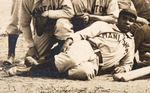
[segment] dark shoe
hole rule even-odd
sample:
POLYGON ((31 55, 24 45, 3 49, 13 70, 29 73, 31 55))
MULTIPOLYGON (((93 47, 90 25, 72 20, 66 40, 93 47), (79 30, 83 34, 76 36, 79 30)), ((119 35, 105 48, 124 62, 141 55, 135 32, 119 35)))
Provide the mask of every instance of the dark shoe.
POLYGON ((28 72, 31 68, 32 67, 13 67, 9 69, 5 72, 10 76, 20 75, 28 72))
POLYGON ((10 57, 5 61, 4 60, 3 65, 7 67, 11 67, 14 62, 14 57, 10 57))

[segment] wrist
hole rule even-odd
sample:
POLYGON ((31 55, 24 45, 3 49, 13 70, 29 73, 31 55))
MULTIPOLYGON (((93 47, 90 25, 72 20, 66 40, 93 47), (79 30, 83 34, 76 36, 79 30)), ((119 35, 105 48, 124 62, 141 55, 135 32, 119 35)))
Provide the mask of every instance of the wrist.
POLYGON ((66 42, 70 44, 70 46, 73 42, 73 38, 71 37, 70 37, 66 39, 66 42))

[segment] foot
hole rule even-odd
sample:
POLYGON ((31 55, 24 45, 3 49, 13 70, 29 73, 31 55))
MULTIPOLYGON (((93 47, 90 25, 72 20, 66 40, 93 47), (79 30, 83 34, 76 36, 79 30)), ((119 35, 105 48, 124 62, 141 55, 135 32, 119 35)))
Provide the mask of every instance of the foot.
POLYGON ((28 67, 35 66, 39 64, 37 61, 37 60, 30 56, 29 56, 25 58, 25 65, 28 67))
POLYGON ((14 63, 14 57, 7 57, 9 58, 5 61, 3 63, 4 66, 9 67, 14 63))
POLYGON ((13 67, 11 68, 7 71, 5 72, 10 76, 20 75, 28 72, 31 68, 32 67, 13 67))

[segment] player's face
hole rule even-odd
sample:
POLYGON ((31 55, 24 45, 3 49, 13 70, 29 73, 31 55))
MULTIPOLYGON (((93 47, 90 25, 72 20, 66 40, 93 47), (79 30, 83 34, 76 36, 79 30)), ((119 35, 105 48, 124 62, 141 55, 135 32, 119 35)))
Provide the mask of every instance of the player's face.
POLYGON ((135 22, 135 18, 129 15, 122 15, 120 16, 119 17, 118 22, 118 26, 121 31, 125 33, 129 32, 130 30, 131 24, 132 26, 135 22))

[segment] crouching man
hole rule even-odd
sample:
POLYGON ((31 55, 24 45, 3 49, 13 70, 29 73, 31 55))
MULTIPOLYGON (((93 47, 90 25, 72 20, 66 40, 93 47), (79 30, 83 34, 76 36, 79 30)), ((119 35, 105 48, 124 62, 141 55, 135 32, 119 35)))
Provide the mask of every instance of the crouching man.
MULTIPOLYGON (((48 67, 50 68, 54 68, 50 70, 53 72, 56 72, 55 75, 65 73, 69 78, 74 79, 90 80, 94 78, 97 74, 98 76, 98 71, 102 72, 110 68, 113 68, 114 73, 120 73, 129 71, 132 69, 134 54, 134 38, 133 38, 131 33, 130 32, 130 26, 133 25, 136 20, 137 16, 135 11, 128 9, 124 9, 120 12, 117 24, 109 24, 105 22, 99 21, 97 21, 92 24, 88 27, 73 34, 66 40, 62 48, 62 52, 55 56, 53 61, 44 64, 50 64, 52 65, 48 67)), ((30 72, 32 70, 37 66, 30 68, 30 72)), ((11 68, 10 71, 11 73, 11 68)))

